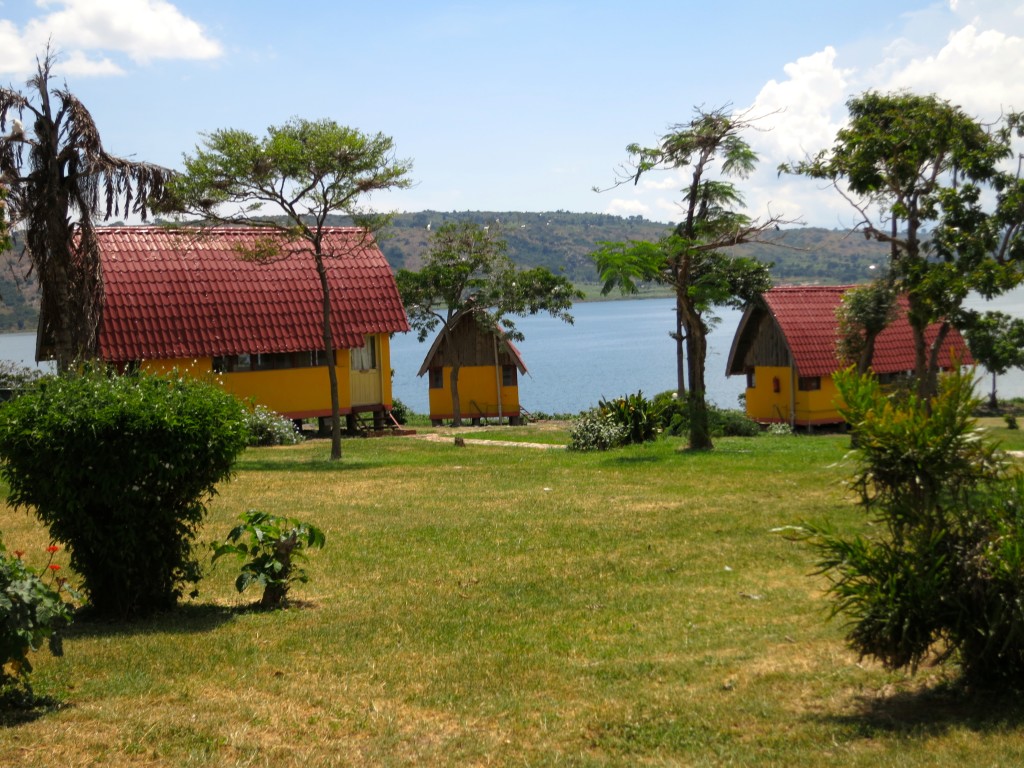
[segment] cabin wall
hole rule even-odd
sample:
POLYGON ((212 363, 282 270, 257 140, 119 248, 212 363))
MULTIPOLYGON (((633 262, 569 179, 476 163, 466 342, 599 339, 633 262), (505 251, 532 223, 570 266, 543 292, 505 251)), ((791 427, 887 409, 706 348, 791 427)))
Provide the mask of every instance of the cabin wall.
POLYGON ((839 400, 838 391, 830 375, 819 377, 820 388, 815 390, 801 390, 791 368, 787 366, 754 366, 754 387, 749 387, 745 390, 746 410, 748 417, 762 423, 793 423, 800 426, 843 422, 836 405, 839 400))
MULTIPOLYGON (((246 401, 251 400, 289 418, 310 418, 332 414, 328 372, 326 366, 214 374, 212 357, 145 361, 139 366, 145 370, 157 373, 179 372, 198 377, 211 377, 227 391, 246 401)), ((385 333, 376 336, 377 350, 377 368, 364 371, 351 371, 349 350, 336 350, 340 411, 344 414, 364 410, 390 409, 393 401, 391 384, 389 339, 385 333)))
MULTIPOLYGON (((460 366, 458 388, 459 392, 461 417, 467 419, 484 417, 495 418, 499 416, 497 391, 503 371, 493 365, 460 366)), ((451 366, 444 366, 442 373, 443 387, 429 389, 429 400, 430 416, 431 420, 446 420, 454 418, 450 378, 451 366)), ((500 386, 501 402, 500 417, 519 417, 520 411, 517 376, 516 384, 509 386, 500 386)))

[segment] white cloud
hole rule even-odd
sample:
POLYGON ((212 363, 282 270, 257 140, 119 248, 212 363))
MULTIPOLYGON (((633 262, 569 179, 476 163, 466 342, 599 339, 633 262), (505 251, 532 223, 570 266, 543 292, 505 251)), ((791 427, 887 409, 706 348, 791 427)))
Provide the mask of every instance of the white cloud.
POLYGON ((123 68, 111 58, 111 54, 123 54, 137 64, 145 64, 157 59, 212 59, 223 54, 221 43, 208 35, 199 24, 184 15, 173 5, 165 0, 37 0, 37 5, 44 13, 28 21, 20 32, 9 20, 0 22, 0 73, 26 73, 34 70, 36 57, 42 54, 48 42, 53 49, 60 52, 58 71, 89 75, 123 74, 123 68))
POLYGON ((1009 35, 994 29, 979 29, 973 25, 968 25, 949 34, 947 44, 932 55, 911 59, 882 86, 883 90, 906 89, 921 93, 935 93, 963 107, 967 112, 993 117, 1006 107, 1024 107, 1024 80, 1020 76, 1020 64, 1024 59, 1024 37, 1009 35))
POLYGON ((650 212, 650 207, 639 200, 633 199, 616 198, 611 200, 605 208, 604 212, 607 214, 623 216, 631 216, 636 215, 647 216, 650 212))
POLYGON ((797 217, 814 226, 843 227, 852 223, 852 209, 835 190, 823 187, 821 183, 789 176, 775 177, 779 163, 798 161, 833 145, 836 133, 847 121, 846 100, 869 89, 888 91, 904 89, 923 94, 935 93, 983 120, 992 120, 1010 108, 1024 109, 1024 78, 1020 77, 1024 51, 1024 2, 1008 3, 1003 0, 950 0, 948 7, 930 6, 905 18, 905 27, 886 44, 854 46, 840 51, 830 46, 785 65, 786 79, 766 83, 750 108, 750 117, 765 116, 758 125, 772 130, 750 132, 747 137, 761 158, 758 172, 741 185, 750 215, 763 217, 768 211, 791 218, 797 217))

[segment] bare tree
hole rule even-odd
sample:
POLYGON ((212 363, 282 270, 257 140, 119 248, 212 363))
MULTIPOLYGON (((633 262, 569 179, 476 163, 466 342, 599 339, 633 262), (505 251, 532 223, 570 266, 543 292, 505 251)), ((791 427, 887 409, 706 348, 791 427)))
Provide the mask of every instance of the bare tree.
POLYGON ((0 88, 0 181, 9 191, 8 210, 12 226, 25 225, 27 252, 42 290, 40 322, 37 338, 37 359, 54 359, 62 371, 76 360, 95 356, 102 308, 102 278, 98 248, 94 235, 94 221, 135 212, 146 220, 150 198, 160 196, 171 171, 162 167, 107 154, 90 112, 66 87, 51 88, 52 68, 57 57, 48 48, 33 77, 27 81, 27 94, 10 88, 0 88))

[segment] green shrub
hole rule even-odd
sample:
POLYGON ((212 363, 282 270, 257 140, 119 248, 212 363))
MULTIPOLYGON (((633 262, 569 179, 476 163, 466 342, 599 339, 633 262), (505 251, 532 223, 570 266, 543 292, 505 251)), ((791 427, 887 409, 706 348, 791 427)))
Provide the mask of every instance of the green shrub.
POLYGON ((747 417, 744 412, 733 409, 722 409, 712 408, 711 413, 712 432, 714 436, 755 437, 761 434, 761 427, 757 422, 747 417))
MULTIPOLYGON (((755 437, 761 433, 760 425, 746 416, 745 412, 735 409, 721 409, 708 404, 708 420, 711 437, 755 437)), ((689 404, 686 399, 681 400, 672 392, 658 394, 655 399, 662 430, 668 435, 680 437, 688 436, 690 419, 689 404)))
POLYGON ((602 451, 623 445, 628 441, 628 433, 625 427, 617 423, 607 415, 594 410, 582 414, 572 422, 569 432, 568 450, 584 452, 591 451, 602 451))
POLYGON ((391 409, 391 413, 397 423, 401 425, 404 425, 408 423, 411 413, 410 409, 401 401, 397 398, 394 398, 391 409))
POLYGON ((971 414, 978 404, 970 377, 956 373, 942 379, 938 396, 925 403, 913 396, 893 399, 885 394, 874 379, 847 372, 836 379, 846 407, 843 412, 856 438, 856 468, 851 485, 873 522, 870 535, 847 538, 818 526, 802 526, 801 533, 817 551, 820 571, 829 578, 834 612, 850 618, 848 640, 859 653, 879 659, 886 667, 915 669, 927 656, 956 659, 968 683, 1024 685, 1024 478, 976 427, 971 414))
POLYGON ((248 446, 268 446, 293 445, 303 442, 303 435, 296 427, 293 421, 262 405, 257 405, 247 413, 246 422, 248 433, 248 446))
POLYGON ((56 546, 49 547, 50 559, 40 577, 21 559, 25 552, 17 551, 9 557, 0 541, 0 703, 16 692, 31 695, 29 677, 32 670, 29 653, 40 649, 44 641, 48 642, 51 653, 62 656, 60 633, 72 620, 72 606, 64 600, 63 593, 68 593, 63 578, 57 576, 60 567, 53 563, 53 555, 57 550, 56 546))
POLYGON ((610 400, 599 400, 598 411, 625 429, 625 443, 638 444, 656 439, 661 424, 656 403, 644 397, 641 391, 634 394, 623 396, 610 400))
POLYGON ((325 536, 319 528, 296 519, 276 516, 250 509, 241 518, 242 522, 230 531, 224 542, 212 545, 214 563, 225 554, 249 559, 243 565, 235 584, 237 591, 242 592, 253 584, 260 584, 264 589, 260 604, 262 609, 274 609, 282 607, 293 582, 307 583, 308 577, 303 568, 296 568, 296 561, 306 559, 304 549, 313 547, 324 548, 325 536))
POLYGON ((52 539, 65 545, 92 607, 100 614, 120 617, 143 614, 173 606, 181 595, 183 583, 198 580, 198 566, 192 553, 192 541, 217 483, 229 476, 234 461, 246 444, 245 408, 240 401, 209 383, 193 379, 136 374, 123 377, 90 371, 43 380, 36 388, 0 407, 0 473, 10 486, 8 501, 18 507, 31 507, 49 529, 52 539))

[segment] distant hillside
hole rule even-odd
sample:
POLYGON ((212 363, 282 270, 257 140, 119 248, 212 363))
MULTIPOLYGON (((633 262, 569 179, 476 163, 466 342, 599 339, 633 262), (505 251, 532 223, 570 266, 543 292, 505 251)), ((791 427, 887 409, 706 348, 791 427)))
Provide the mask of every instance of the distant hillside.
MULTIPOLYGON (((578 284, 593 284, 599 282, 590 255, 604 241, 657 240, 669 227, 637 216, 630 217, 561 211, 540 213, 514 212, 422 212, 397 214, 392 225, 379 239, 382 250, 393 268, 418 269, 428 248, 431 231, 446 222, 467 220, 498 229, 506 238, 510 257, 522 267, 544 266, 578 284)), ((773 263, 772 273, 776 283, 808 283, 833 284, 863 282, 871 277, 870 266, 884 263, 889 252, 881 245, 841 230, 805 228, 778 231, 772 234, 773 245, 760 244, 737 247, 733 252, 773 263)), ((35 328, 38 311, 38 286, 17 246, 14 252, 0 255, 0 332, 35 328)), ((340 218, 332 223, 345 223, 340 218)))
POLYGON ((39 309, 39 292, 35 277, 31 272, 27 257, 22 258, 22 246, 16 233, 14 234, 14 250, 0 254, 0 332, 17 331, 35 328, 39 309))
MULTIPOLYGON (((598 278, 589 255, 604 241, 656 240, 668 230, 668 225, 649 221, 638 216, 622 217, 603 214, 568 213, 563 211, 544 213, 500 212, 425 212, 397 214, 391 229, 381 238, 380 245, 393 268, 417 269, 428 247, 430 230, 445 222, 467 220, 500 229, 507 241, 510 258, 522 266, 544 266, 578 283, 596 283, 598 278)), ((772 234, 773 245, 755 244, 739 247, 733 252, 773 263, 772 274, 777 283, 854 283, 870 279, 870 266, 885 262, 888 250, 875 242, 852 236, 848 232, 814 228, 780 230, 772 234)))

